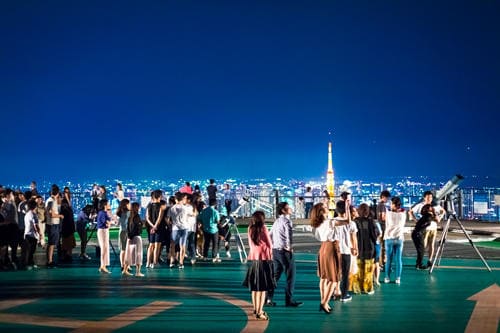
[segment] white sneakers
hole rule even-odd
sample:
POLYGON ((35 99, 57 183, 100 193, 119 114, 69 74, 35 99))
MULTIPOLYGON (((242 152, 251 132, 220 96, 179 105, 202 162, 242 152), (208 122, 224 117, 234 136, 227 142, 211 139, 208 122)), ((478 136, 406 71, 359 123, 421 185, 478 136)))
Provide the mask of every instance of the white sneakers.
MULTIPOLYGON (((395 280, 395 284, 399 284, 398 285, 402 282, 400 282, 400 278, 396 278, 395 280)), ((384 283, 390 283, 390 279, 388 278, 384 278, 384 283)))

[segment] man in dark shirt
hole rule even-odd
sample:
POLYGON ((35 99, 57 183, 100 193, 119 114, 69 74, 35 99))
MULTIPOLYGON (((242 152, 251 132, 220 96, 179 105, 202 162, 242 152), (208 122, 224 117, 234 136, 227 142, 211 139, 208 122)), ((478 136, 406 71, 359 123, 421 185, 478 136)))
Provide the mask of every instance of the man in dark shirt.
POLYGON ((211 199, 216 199, 217 188, 215 184, 215 180, 214 179, 210 179, 209 182, 210 184, 207 186, 206 191, 207 189, 208 198, 209 202, 211 199))

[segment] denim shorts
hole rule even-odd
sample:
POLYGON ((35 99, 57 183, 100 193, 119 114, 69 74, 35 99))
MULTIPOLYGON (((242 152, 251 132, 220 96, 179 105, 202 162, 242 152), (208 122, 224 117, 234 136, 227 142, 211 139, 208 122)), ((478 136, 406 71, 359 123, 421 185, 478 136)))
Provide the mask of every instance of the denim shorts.
POLYGON ((177 245, 184 246, 186 246, 187 242, 188 233, 186 229, 178 229, 176 230, 172 230, 171 240, 177 245))
POLYGON ((148 234, 148 241, 151 243, 161 243, 162 241, 162 235, 156 231, 156 232, 148 234))
POLYGON ((46 230, 48 237, 48 245, 55 245, 59 243, 60 233, 60 226, 59 224, 53 225, 47 224, 46 226, 46 230))

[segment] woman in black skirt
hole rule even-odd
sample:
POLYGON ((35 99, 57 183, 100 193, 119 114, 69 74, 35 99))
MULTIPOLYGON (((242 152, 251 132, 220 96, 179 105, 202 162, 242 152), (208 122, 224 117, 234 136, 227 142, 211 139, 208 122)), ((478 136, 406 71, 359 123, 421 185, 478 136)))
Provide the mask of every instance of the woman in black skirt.
POLYGON ((274 279, 272 263, 272 242, 265 224, 265 214, 261 211, 257 211, 253 213, 248 230, 248 236, 250 249, 248 258, 252 263, 247 272, 243 285, 249 288, 251 292, 255 317, 260 320, 269 320, 268 314, 262 310, 266 299, 266 291, 274 289, 276 284, 274 279))

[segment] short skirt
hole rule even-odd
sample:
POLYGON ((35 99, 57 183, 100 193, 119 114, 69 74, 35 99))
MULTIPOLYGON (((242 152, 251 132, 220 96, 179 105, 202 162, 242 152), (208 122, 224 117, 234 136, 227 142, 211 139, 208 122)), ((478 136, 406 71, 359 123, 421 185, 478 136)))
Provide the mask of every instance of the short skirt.
POLYGON ((243 286, 248 287, 250 291, 264 291, 275 290, 276 284, 274 277, 273 265, 273 261, 260 260, 256 260, 251 262, 251 266, 248 268, 246 276, 243 282, 243 286))

